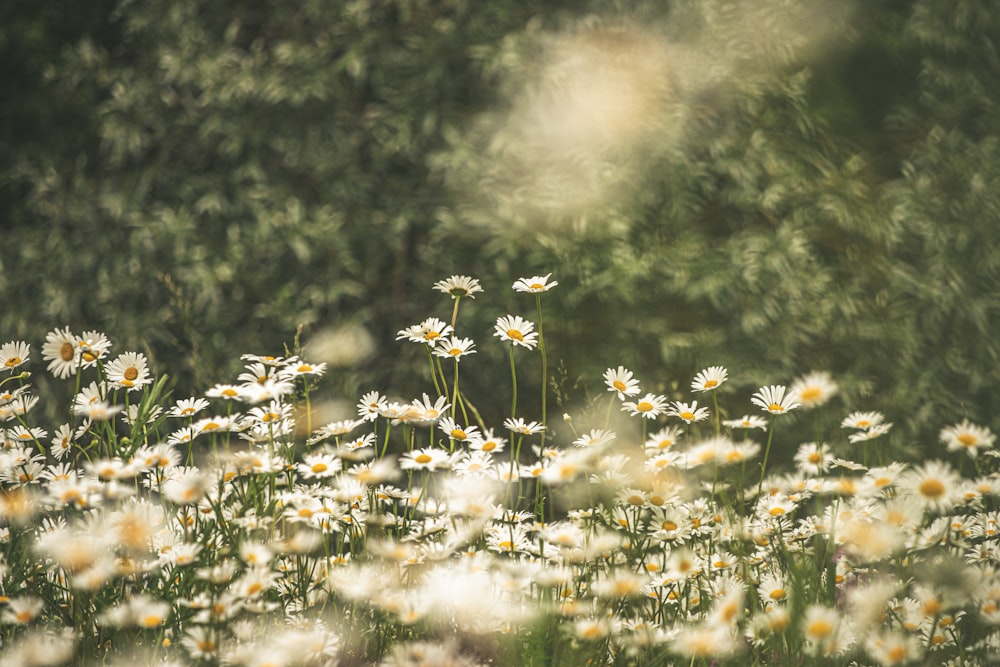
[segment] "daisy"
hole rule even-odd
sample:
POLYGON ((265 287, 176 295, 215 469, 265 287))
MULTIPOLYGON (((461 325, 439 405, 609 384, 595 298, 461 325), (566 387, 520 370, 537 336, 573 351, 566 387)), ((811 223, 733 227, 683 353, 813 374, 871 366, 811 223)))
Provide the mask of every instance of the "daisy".
POLYGON ((325 453, 319 453, 306 456, 303 461, 296 466, 299 473, 304 479, 318 479, 330 477, 338 473, 341 468, 340 460, 334 455, 325 453))
POLYGON ((780 414, 801 406, 792 395, 786 395, 785 387, 781 385, 772 385, 760 388, 751 398, 752 403, 773 414, 780 414))
POLYGON ((438 346, 433 350, 433 354, 445 358, 454 358, 457 363, 465 355, 475 353, 473 340, 468 338, 460 338, 453 336, 448 339, 440 341, 438 346))
POLYGON ((462 442, 467 442, 476 439, 479 435, 477 426, 467 426, 463 427, 456 423, 454 419, 447 417, 440 420, 438 428, 450 438, 462 442))
POLYGON ((854 443, 872 440, 877 438, 889 432, 894 424, 886 422, 871 427, 854 433, 849 436, 849 442, 854 443))
POLYGON ((45 605, 41 599, 33 597, 21 597, 19 598, 11 598, 7 603, 6 608, 0 618, 0 622, 5 623, 21 625, 27 625, 37 618, 45 605))
POLYGON ((452 457, 446 452, 440 449, 434 448, 421 448, 404 454, 400 459, 398 463, 400 469, 406 470, 413 469, 434 470, 451 467, 452 457))
POLYGON ((205 392, 208 398, 221 398, 225 400, 237 400, 241 397, 240 389, 237 385, 229 384, 217 384, 205 392))
POLYGON ((129 391, 135 390, 152 383, 152 379, 149 374, 145 355, 141 353, 125 352, 106 365, 107 378, 114 388, 124 388, 129 391))
POLYGON ((296 360, 282 368, 279 372, 280 377, 287 379, 308 375, 319 377, 325 374, 327 363, 310 363, 300 360, 296 360))
POLYGON ((463 297, 475 298, 476 293, 483 291, 481 286, 478 280, 465 275, 454 275, 446 279, 437 282, 432 286, 437 290, 449 294, 455 299, 463 297))
POLYGON ((0 369, 12 370, 20 366, 26 362, 30 354, 30 345, 20 341, 14 341, 3 344, 0 348, 0 369))
POLYGON ((575 439, 572 444, 577 447, 583 447, 587 448, 594 447, 600 447, 610 443, 615 439, 616 434, 610 430, 600 429, 593 429, 588 433, 583 435, 575 439))
POLYGON ((443 396, 439 396, 432 402, 428 395, 424 393, 422 399, 415 399, 410 403, 408 413, 412 415, 413 420, 427 423, 437 421, 449 409, 450 405, 447 401, 447 397, 443 396))
POLYGON ((673 403, 667 414, 675 416, 689 424, 707 419, 709 415, 708 409, 704 407, 698 407, 698 402, 694 401, 690 404, 678 401, 673 403))
POLYGON ((607 369, 603 377, 608 387, 608 391, 616 391, 620 400, 636 395, 640 393, 639 382, 633 378, 632 372, 621 366, 616 369, 607 369))
POLYGON ((726 369, 721 366, 712 366, 698 373, 693 380, 691 386, 692 390, 698 392, 704 392, 714 390, 727 380, 728 374, 726 369))
POLYGON ((648 393, 637 401, 627 401, 622 403, 622 411, 630 411, 631 416, 641 416, 647 419, 654 419, 666 411, 667 399, 661 396, 648 393))
POLYGON ((544 426, 535 421, 527 422, 522 418, 513 419, 509 418, 504 421, 504 427, 513 432, 523 435, 531 435, 539 433, 545 430, 544 426))
POLYGON ((946 509, 954 504, 956 500, 956 492, 961 481, 961 476, 947 464, 940 461, 930 461, 919 467, 909 471, 900 476, 897 487, 917 504, 927 509, 946 509))
POLYGON ((173 417, 191 417, 209 406, 209 402, 205 399, 201 398, 191 397, 192 398, 178 400, 172 408, 168 411, 168 416, 173 417))
POLYGON ((984 427, 973 424, 967 420, 963 420, 962 422, 945 428, 940 431, 939 437, 941 442, 946 445, 949 451, 966 451, 970 457, 975 458, 980 448, 992 448, 995 438, 989 428, 984 427))
POLYGON ((514 345, 520 345, 528 349, 534 349, 537 345, 537 339, 538 335, 534 330, 534 326, 532 322, 523 319, 519 316, 506 315, 498 318, 495 327, 495 331, 494 335, 500 337, 502 341, 510 342, 514 345))
POLYGON ((388 399, 377 391, 372 391, 363 395, 361 401, 357 404, 358 416, 365 421, 374 421, 378 418, 380 413, 388 404, 388 399))
POLYGON ((480 436, 471 440, 469 444, 469 448, 487 453, 498 453, 503 451, 507 443, 506 439, 494 435, 492 428, 488 429, 480 436))
POLYGON ((652 452, 663 451, 676 445, 684 431, 679 426, 669 426, 649 436, 645 444, 645 450, 652 452))
POLYGON ((450 335, 453 331, 452 327, 439 319, 435 318, 429 318, 420 323, 399 331, 396 336, 396 340, 406 339, 410 342, 433 345, 436 340, 450 335))
POLYGON ((794 457, 797 469, 804 474, 811 475, 818 475, 829 470, 832 461, 829 447, 824 443, 809 442, 800 445, 794 457))
POLYGON ((75 374, 79 364, 79 349, 76 343, 76 338, 68 327, 62 330, 57 329, 47 334, 42 349, 42 359, 49 362, 47 368, 55 377, 63 379, 75 374))
POLYGON ((76 344, 84 367, 91 367, 97 364, 111 348, 111 343, 104 333, 96 331, 86 331, 76 338, 76 344))
POLYGON ((123 410, 125 406, 117 405, 112 405, 105 401, 101 400, 93 402, 79 403, 75 404, 73 410, 74 414, 82 416, 94 421, 106 421, 110 420, 117 414, 123 410))
POLYGON ((805 408, 809 409, 817 407, 826 403, 840 390, 828 372, 812 372, 794 381, 789 390, 789 394, 805 408))
POLYGON ((734 429, 752 429, 757 428, 762 430, 767 428, 767 421, 761 417, 755 415, 753 416, 745 415, 740 418, 732 420, 726 420, 722 422, 723 425, 734 429))
POLYGON ((522 278, 513 283, 512 288, 516 291, 522 292, 539 293, 547 291, 553 287, 558 285, 557 281, 547 282, 552 273, 542 276, 533 276, 529 278, 522 278))
POLYGON ((884 417, 880 412, 870 411, 865 412, 859 411, 854 411, 844 418, 840 424, 842 428, 867 429, 879 425, 884 421, 884 417))

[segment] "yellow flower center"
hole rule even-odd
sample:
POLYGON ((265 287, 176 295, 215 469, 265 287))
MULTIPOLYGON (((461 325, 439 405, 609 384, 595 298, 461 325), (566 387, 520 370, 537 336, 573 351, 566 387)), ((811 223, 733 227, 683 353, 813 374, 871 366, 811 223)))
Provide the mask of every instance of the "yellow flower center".
POLYGON ((966 447, 972 447, 978 444, 978 438, 971 434, 966 432, 963 432, 956 437, 957 441, 962 445, 966 447))
POLYGON ((202 428, 203 431, 212 431, 216 430, 220 428, 220 424, 213 421, 204 425, 202 428))
POLYGON ((677 530, 678 526, 675 522, 669 520, 662 522, 661 527, 662 529, 668 531, 673 531, 677 530))
POLYGON ((124 371, 123 376, 127 381, 133 381, 138 378, 139 372, 135 367, 129 367, 124 371))
POLYGON ((625 392, 627 388, 626 384, 620 380, 616 380, 611 384, 617 391, 621 392, 625 392))
POLYGON ((682 420, 689 421, 693 420, 695 417, 695 413, 688 411, 679 413, 679 416, 682 420))
POLYGON ((509 338, 519 341, 523 341, 524 337, 523 333, 517 329, 512 328, 507 330, 507 334, 509 338))
POLYGON ((463 351, 459 348, 452 348, 448 350, 448 354, 456 357, 461 355, 463 351))
POLYGON ((21 358, 15 356, 8 359, 5 365, 8 367, 13 367, 19 365, 21 362, 21 358))
POLYGON ((942 497, 945 494, 946 490, 944 483, 937 479, 926 479, 918 487, 919 492, 925 497, 934 499, 942 497))
POLYGON ((33 619, 34 615, 29 611, 21 611, 16 613, 15 618, 18 623, 25 624, 29 622, 33 619))
POLYGON ((425 464, 431 462, 433 458, 428 454, 422 453, 417 456, 413 459, 420 464, 425 464))
POLYGON ((163 617, 155 614, 151 614, 144 617, 141 621, 141 625, 144 627, 154 627, 159 625, 163 622, 163 617))
POLYGON ((784 515, 786 512, 784 508, 780 507, 773 507, 769 512, 770 515, 776 517, 784 515))
POLYGON ((831 637, 834 629, 831 623, 823 619, 819 620, 816 620, 809 624, 806 631, 809 636, 820 639, 825 639, 831 637))
POLYGON ((322 462, 316 462, 311 467, 311 471, 314 473, 320 473, 324 472, 328 470, 328 466, 322 462))
POLYGON ((808 387, 802 390, 799 395, 800 400, 804 402, 809 402, 817 400, 822 396, 823 392, 821 388, 813 386, 814 387, 808 387))
POLYGON ((297 515, 302 518, 311 518, 314 513, 312 509, 308 508, 302 508, 298 510, 297 515))
POLYGON ((809 454, 808 459, 809 462, 815 464, 821 462, 823 457, 819 452, 813 452, 809 454))
POLYGON ((75 350, 73 345, 67 341, 61 346, 59 354, 61 359, 67 362, 73 359, 75 350))
POLYGON ((312 366, 307 364, 303 364, 298 366, 296 370, 299 373, 308 373, 314 370, 312 366))
POLYGON ((232 388, 227 388, 222 390, 221 394, 226 397, 232 398, 238 396, 238 392, 232 388))
POLYGON ((626 501, 629 504, 635 506, 640 506, 644 504, 644 500, 641 496, 637 494, 633 494, 628 497, 626 501))
POLYGON ((536 282, 529 285, 529 288, 533 290, 540 290, 544 289, 544 285, 536 282))
POLYGON ((887 651, 886 655, 890 662, 891 663, 900 663, 905 661, 907 657, 907 652, 905 647, 901 646, 894 646, 887 651))
POLYGON ((781 404, 777 403, 772 403, 768 406, 768 410, 772 412, 780 412, 784 410, 784 408, 781 404))
POLYGON ((855 426, 862 429, 867 428, 871 426, 871 422, 869 420, 863 419, 856 422, 855 426))
POLYGON ((785 590, 781 588, 774 588, 769 594, 769 598, 776 601, 779 601, 785 598, 787 594, 785 590))
POLYGON ((653 406, 651 403, 644 401, 637 403, 636 410, 640 412, 648 412, 652 410, 653 406))
POLYGON ((454 428, 450 433, 450 437, 457 440, 467 440, 467 435, 465 431, 459 428, 454 428))
POLYGON ((715 387, 718 385, 718 381, 717 381, 713 379, 709 379, 704 382, 703 387, 705 389, 710 389, 715 387))
POLYGON ((481 450, 485 452, 493 451, 498 445, 493 441, 487 441, 481 445, 481 450))
POLYGON ((441 334, 435 331, 429 331, 424 334, 424 339, 428 341, 432 341, 440 337, 441 334))

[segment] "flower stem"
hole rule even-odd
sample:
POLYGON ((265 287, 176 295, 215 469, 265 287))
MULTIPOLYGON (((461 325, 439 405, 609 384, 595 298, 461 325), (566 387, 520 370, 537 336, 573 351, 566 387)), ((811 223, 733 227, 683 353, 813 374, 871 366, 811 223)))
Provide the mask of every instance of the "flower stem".
MULTIPOLYGON (((538 323, 539 342, 538 346, 541 357, 541 421, 542 425, 547 427, 546 411, 547 405, 547 357, 544 342, 543 324, 540 294, 536 294, 536 307, 538 323)), ((541 447, 544 448, 546 436, 546 431, 543 430, 541 434, 541 447)))
POLYGON ((512 384, 511 418, 516 417, 517 393, 517 381, 514 356, 514 347, 512 344, 509 349, 509 355, 512 384))

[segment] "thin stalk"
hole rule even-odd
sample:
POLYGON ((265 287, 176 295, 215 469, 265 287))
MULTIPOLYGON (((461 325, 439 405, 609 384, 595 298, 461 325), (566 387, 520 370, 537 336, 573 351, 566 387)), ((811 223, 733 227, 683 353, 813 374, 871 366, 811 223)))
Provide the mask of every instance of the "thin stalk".
POLYGON ((517 393, 517 381, 514 354, 514 347, 512 344, 509 349, 509 356, 512 384, 512 396, 511 411, 510 413, 512 418, 516 417, 517 393))
MULTIPOLYGON (((538 346, 541 357, 541 422, 543 426, 547 426, 547 357, 544 342, 543 323, 540 293, 536 293, 536 306, 538 325, 538 346)), ((542 431, 541 436, 541 447, 544 448, 546 437, 546 431, 542 431)))
POLYGON ((774 417, 772 414, 770 425, 768 431, 768 436, 763 459, 761 465, 761 473, 757 491, 757 497, 758 501, 762 490, 763 480, 765 476, 767 463, 773 438, 774 428, 774 417))

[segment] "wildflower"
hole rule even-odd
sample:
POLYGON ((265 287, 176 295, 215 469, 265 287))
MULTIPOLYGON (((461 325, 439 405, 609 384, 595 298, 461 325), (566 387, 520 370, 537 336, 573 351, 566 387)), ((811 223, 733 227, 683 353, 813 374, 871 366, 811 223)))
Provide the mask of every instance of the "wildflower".
POLYGON ((0 623, 5 623, 21 625, 27 625, 36 619, 43 608, 44 604, 40 598, 30 597, 11 598, 8 602, 6 608, 0 616, 0 623))
POLYGON ((676 426, 668 426, 649 436, 645 443, 645 449, 648 451, 663 451, 672 447, 677 443, 684 430, 676 426))
POLYGON ((681 629, 673 640, 672 644, 674 651, 686 657, 690 656, 693 661, 698 658, 721 658, 736 652, 739 646, 728 626, 711 623, 704 623, 699 625, 689 626, 681 629))
POLYGON ((114 406, 103 400, 93 402, 88 402, 84 404, 76 403, 73 409, 74 414, 82 416, 93 421, 107 421, 113 419, 115 415, 122 411, 125 407, 120 405, 114 406))
POLYGON ((622 403, 622 411, 630 411, 631 416, 641 416, 647 419, 655 419, 666 411, 667 399, 661 396, 648 393, 637 401, 627 401, 622 403))
POLYGON ((428 395, 424 392, 422 400, 416 399, 410 403, 410 410, 413 414, 415 420, 423 422, 432 422, 436 421, 447 411, 450 406, 445 396, 440 396, 432 403, 428 395))
POLYGON ((124 388, 129 391, 135 390, 152 383, 152 379, 149 375, 146 358, 142 353, 125 352, 106 365, 107 378, 114 388, 124 388))
POLYGON ((527 422, 522 418, 509 418, 504 421, 504 427, 515 433, 523 435, 531 435, 539 433, 545 430, 546 427, 535 421, 527 422))
POLYGON ((633 373, 621 366, 616 369, 607 369, 603 376, 605 381, 608 386, 608 391, 616 391, 620 400, 623 400, 628 397, 637 395, 640 391, 638 380, 633 379, 633 373))
POLYGON ((446 452, 440 449, 434 448, 421 448, 404 454, 400 459, 399 466, 403 470, 414 469, 434 470, 451 467, 452 457, 446 452))
POLYGON ((449 294, 454 298, 459 298, 464 297, 475 298, 475 294, 483 290, 478 280, 464 275, 454 275, 446 279, 437 282, 432 286, 437 290, 449 294))
POLYGON ((498 318, 495 327, 495 331, 494 335, 499 337, 503 341, 511 342, 514 345, 519 345, 529 349, 534 349, 537 345, 538 334, 534 330, 534 326, 532 322, 523 319, 519 316, 506 315, 498 318))
POLYGON ((577 447, 584 447, 589 448, 596 447, 600 447, 614 441, 616 434, 610 430, 600 429, 592 429, 591 431, 575 439, 572 444, 577 447))
POLYGON ((240 388, 236 385, 230 384, 217 384, 205 392, 208 398, 222 398, 226 400, 238 400, 241 396, 240 388))
POLYGON ((751 398, 752 403, 773 414, 780 414, 796 408, 800 406, 793 396, 786 395, 785 387, 781 385, 772 385, 760 388, 751 398))
POLYGON ((299 463, 296 467, 301 476, 306 479, 320 479, 330 477, 338 473, 341 469, 341 465, 339 459, 331 454, 317 453, 305 457, 303 462, 299 463))
POLYGON ((279 376, 286 379, 292 379, 302 376, 307 375, 319 377, 324 375, 327 367, 327 363, 311 363, 301 360, 297 360, 288 364, 279 371, 279 376))
POLYGON ((818 475, 829 470, 831 463, 831 453, 826 443, 820 443, 810 442, 800 445, 794 457, 797 469, 804 474, 811 475, 818 475))
POLYGON ((713 390, 717 388, 727 380, 728 376, 727 370, 721 366, 712 366, 698 373, 693 380, 691 386, 692 390, 698 392, 704 392, 713 390))
POLYGON ((794 381, 789 390, 789 394, 806 409, 818 407, 829 401, 838 391, 838 387, 828 372, 812 372, 794 381))
POLYGON ((207 481, 198 469, 185 469, 176 476, 168 479, 162 484, 161 491, 164 497, 169 501, 178 505, 188 505, 198 503, 204 496, 206 489, 207 481))
POLYGON ((952 506, 956 501, 956 490, 961 480, 960 475, 947 464, 939 461, 930 461, 920 467, 903 474, 900 478, 897 485, 900 490, 908 494, 911 499, 924 508, 942 510, 952 506))
POLYGON ((723 425, 734 429, 753 429, 755 428, 765 430, 768 424, 766 420, 758 416, 754 415, 754 416, 745 415, 740 418, 733 420, 726 420, 722 422, 723 425))
POLYGON ((435 318, 429 318, 420 323, 399 331, 396 338, 397 340, 406 339, 412 342, 433 345, 439 339, 450 335, 453 331, 452 327, 439 319, 435 318))
POLYGON ((868 429, 878 425, 884 421, 884 417, 880 412, 870 411, 865 412, 859 411, 851 413, 841 421, 841 428, 868 429))
POLYGON ((445 358, 454 358, 456 362, 460 361, 462 356, 475 353, 473 340, 468 338, 458 338, 453 336, 448 339, 440 341, 438 346, 433 350, 433 354, 445 358))
POLYGON ((942 429, 939 435, 940 441, 947 446, 948 451, 965 451, 970 457, 975 458, 980 448, 992 448, 995 438, 989 428, 984 427, 973 424, 964 419, 961 423, 942 429))
POLYGON ((483 434, 478 437, 471 440, 469 444, 469 448, 487 453, 498 453, 503 451, 507 443, 506 439, 494 435, 492 428, 486 430, 483 434))
POLYGON ((24 364, 28 360, 30 353, 30 345, 24 342, 18 341, 14 341, 3 344, 0 348, 0 369, 12 370, 24 364))
POLYGON ((806 612, 802 627, 802 631, 805 638, 816 645, 822 646, 834 643, 841 621, 840 614, 836 609, 813 605, 806 612))
POLYGON ((83 367, 92 367, 98 363, 111 348, 111 343, 104 333, 93 331, 86 331, 76 338, 76 343, 83 363, 83 367))
POLYGON ((850 443, 854 443, 868 441, 875 439, 889 432, 894 424, 887 422, 875 425, 863 430, 858 431, 850 435, 848 439, 850 443))
POLYGON ((42 349, 42 359, 49 362, 46 369, 56 377, 62 379, 72 376, 76 373, 79 363, 79 350, 75 337, 68 327, 62 330, 57 329, 47 334, 42 349))
POLYGON ((522 278, 516 281, 511 287, 516 291, 522 292, 539 293, 547 291, 553 287, 558 285, 557 281, 547 282, 552 273, 542 276, 533 276, 529 278, 522 278))
POLYGON ((473 426, 460 426, 451 418, 442 418, 438 425, 439 429, 450 438, 462 442, 467 442, 473 440, 479 436, 477 427, 473 426))
POLYGON ((387 398, 376 391, 372 391, 363 395, 361 401, 357 404, 358 416, 365 421, 374 421, 379 417, 379 413, 384 410, 388 403, 387 398))
POLYGON ((786 583, 777 573, 769 572, 762 576, 760 582, 757 587, 757 593, 764 607, 766 608, 788 601, 789 593, 786 583))
POLYGON ((868 637, 865 643, 865 647, 869 655, 879 664, 885 667, 909 664, 923 659, 923 653, 918 637, 891 631, 880 631, 868 637))
POLYGON ((704 407, 698 407, 698 402, 694 401, 689 404, 684 402, 675 401, 667 412, 668 415, 676 416, 682 420, 689 424, 707 419, 709 415, 708 409, 704 407))
POLYGON ((209 406, 209 402, 205 399, 192 397, 191 398, 178 400, 172 408, 168 411, 168 416, 175 417, 191 417, 209 406))

